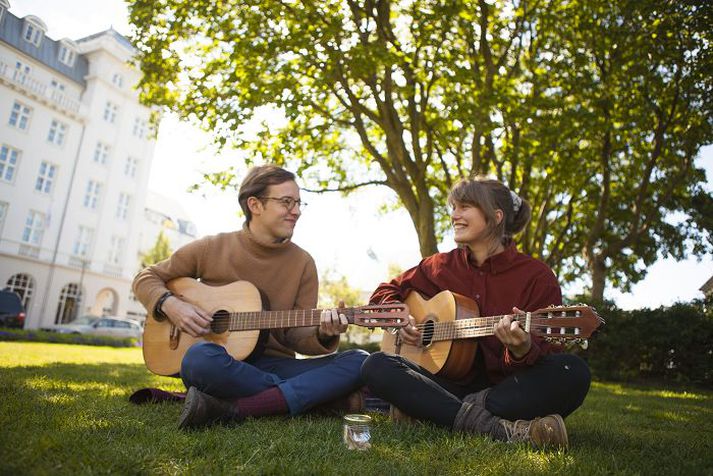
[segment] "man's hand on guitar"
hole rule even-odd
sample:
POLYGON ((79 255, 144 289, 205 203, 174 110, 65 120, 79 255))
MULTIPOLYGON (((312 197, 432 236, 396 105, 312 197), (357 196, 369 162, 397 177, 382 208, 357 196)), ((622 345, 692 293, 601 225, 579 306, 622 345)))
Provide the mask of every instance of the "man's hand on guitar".
POLYGON ((210 315, 198 307, 186 302, 175 296, 171 296, 163 304, 162 309, 171 322, 182 331, 194 337, 198 337, 210 333, 210 325, 213 319, 210 315))
MULTIPOLYGON (((522 329, 517 321, 512 321, 511 316, 504 316, 494 327, 494 333, 498 338, 507 348, 510 353, 514 358, 519 360, 527 354, 531 347, 531 336, 522 329)), ((513 313, 520 314, 524 312, 514 306, 513 313)))
POLYGON ((320 324, 318 332, 318 337, 321 339, 327 339, 345 332, 348 326, 348 322, 344 314, 338 314, 337 309, 332 309, 328 310, 322 310, 320 318, 320 324))
POLYGON ((422 339, 422 335, 420 330, 416 327, 416 323, 415 319, 411 316, 409 316, 409 324, 399 330, 399 336, 402 342, 409 345, 418 346, 421 344, 422 339))

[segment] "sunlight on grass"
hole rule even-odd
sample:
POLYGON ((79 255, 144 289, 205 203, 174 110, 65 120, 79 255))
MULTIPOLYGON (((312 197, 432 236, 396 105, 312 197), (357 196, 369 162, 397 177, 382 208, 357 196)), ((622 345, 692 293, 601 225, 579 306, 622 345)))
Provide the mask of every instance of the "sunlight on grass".
POLYGON ((670 398, 690 400, 697 400, 702 401, 707 399, 708 397, 698 394, 691 393, 686 391, 682 392, 678 392, 666 390, 654 390, 645 392, 648 395, 655 396, 663 398, 670 398))
POLYGON ((80 383, 68 382, 61 380, 53 380, 43 377, 28 378, 25 382, 28 387, 36 390, 45 391, 68 391, 75 395, 82 393, 92 392, 100 394, 103 396, 119 396, 123 395, 125 391, 121 386, 113 385, 103 382, 84 382, 80 383))
POLYGON ((71 363, 76 364, 89 363, 93 364, 110 363, 143 364, 142 352, 140 348, 93 347, 90 353, 85 346, 66 344, 33 343, 19 342, 0 342, 0 367, 37 366, 60 363, 71 363))
POLYGON ((660 419, 674 422, 685 423, 691 421, 691 417, 679 412, 669 411, 665 411, 663 412, 656 412, 653 414, 656 418, 660 419))
POLYGON ((607 391, 614 395, 627 396, 633 397, 636 396, 649 396, 670 399, 692 400, 703 401, 707 400, 709 397, 700 394, 692 393, 688 391, 681 391, 679 392, 670 390, 650 389, 626 388, 620 384, 595 382, 592 382, 592 388, 603 390, 607 391))

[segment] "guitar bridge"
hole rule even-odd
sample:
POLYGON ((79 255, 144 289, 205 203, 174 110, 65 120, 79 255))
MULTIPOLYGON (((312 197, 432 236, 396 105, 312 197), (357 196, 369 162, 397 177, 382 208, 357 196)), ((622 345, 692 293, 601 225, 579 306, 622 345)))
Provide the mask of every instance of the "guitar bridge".
POLYGON ((176 326, 172 324, 171 326, 169 338, 169 348, 172 350, 177 350, 180 339, 180 335, 181 331, 176 326))

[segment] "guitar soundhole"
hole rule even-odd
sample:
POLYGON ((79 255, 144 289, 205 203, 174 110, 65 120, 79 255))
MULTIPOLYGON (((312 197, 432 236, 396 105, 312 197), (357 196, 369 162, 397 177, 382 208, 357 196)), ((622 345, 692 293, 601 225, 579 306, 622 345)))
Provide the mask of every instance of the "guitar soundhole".
POLYGON ((213 314, 213 320, 211 324, 211 328, 212 332, 216 334, 220 334, 228 331, 229 327, 229 319, 230 315, 228 311, 223 310, 219 310, 213 314))
POLYGON ((425 321, 421 330, 422 334, 422 346, 425 347, 430 345, 433 340, 435 328, 435 324, 433 320, 425 321))

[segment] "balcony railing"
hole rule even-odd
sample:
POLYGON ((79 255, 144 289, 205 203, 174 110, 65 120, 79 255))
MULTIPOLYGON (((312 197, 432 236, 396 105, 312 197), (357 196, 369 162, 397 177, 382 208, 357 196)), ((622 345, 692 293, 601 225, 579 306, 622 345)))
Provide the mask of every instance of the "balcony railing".
POLYGON ((80 106, 80 101, 78 97, 73 95, 68 95, 61 91, 51 87, 45 82, 39 80, 33 76, 25 73, 21 70, 0 61, 0 76, 6 81, 25 91, 42 99, 45 99, 59 107, 73 113, 78 113, 80 106))

